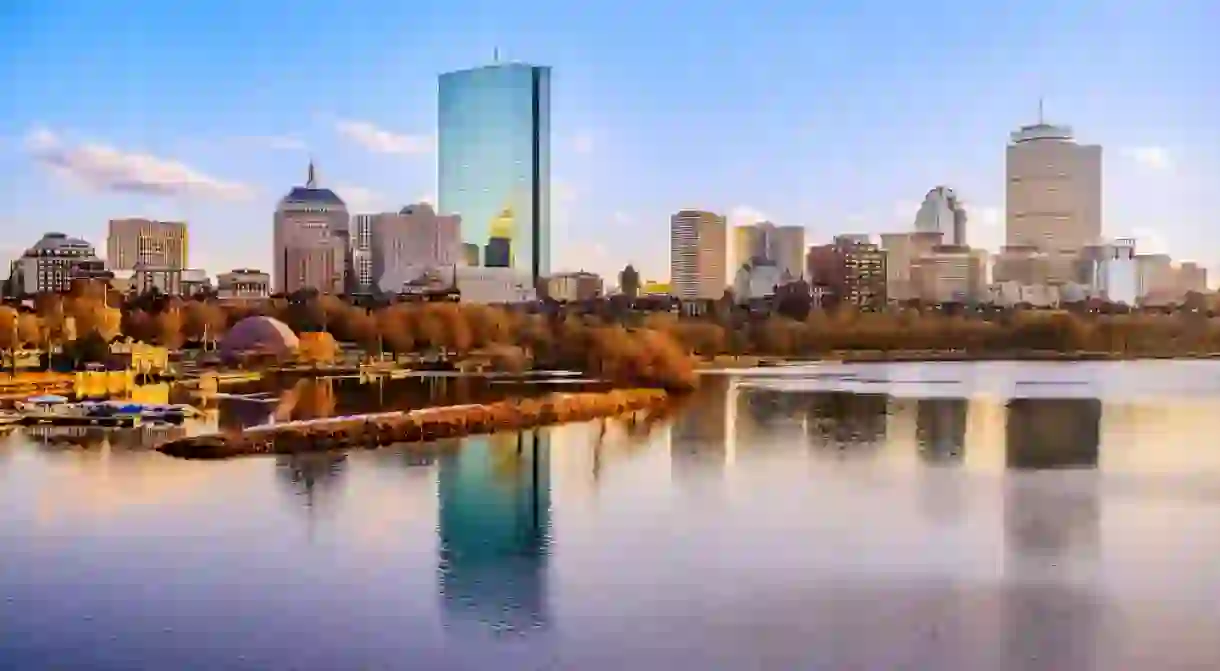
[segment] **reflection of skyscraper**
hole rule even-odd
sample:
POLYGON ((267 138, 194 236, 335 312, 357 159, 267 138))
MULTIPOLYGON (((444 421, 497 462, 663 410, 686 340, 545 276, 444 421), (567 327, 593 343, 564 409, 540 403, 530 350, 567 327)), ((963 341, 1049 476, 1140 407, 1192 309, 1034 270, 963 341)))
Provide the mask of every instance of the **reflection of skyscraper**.
POLYGON ((301 497, 303 506, 312 513, 323 499, 339 488, 346 471, 346 454, 324 453, 312 453, 314 454, 285 455, 276 458, 277 475, 287 484, 294 495, 301 497))
POLYGON ((916 406, 916 434, 921 456, 927 461, 936 462, 960 462, 964 455, 968 408, 968 401, 964 399, 919 399, 916 406))
POLYGON ((727 398, 730 381, 727 376, 708 376, 703 379, 699 389, 689 397, 672 424, 670 439, 671 460, 674 477, 679 478, 680 474, 701 472, 710 468, 718 470, 723 469, 728 452, 729 439, 727 398))
POLYGON ((491 228, 507 201, 515 216, 512 233, 506 238, 512 242, 511 267, 530 274, 535 279, 550 275, 550 68, 515 63, 500 64, 441 75, 438 99, 438 173, 440 210, 445 214, 461 214, 464 239, 481 247, 491 246, 491 228))
POLYGON ((1008 588, 1003 597, 1004 660, 1014 669, 1029 668, 1030 652, 1038 652, 1038 668, 1069 669, 1095 668, 1098 604, 1088 583, 1096 578, 1095 559, 1100 540, 1100 508, 1097 487, 1097 466, 1102 408, 1098 399, 1013 399, 1009 404, 1006 425, 1008 477, 1004 498, 1005 552, 1004 571, 1008 588), (1045 472, 1068 467, 1086 467, 1074 470, 1045 472))
POLYGON ((1011 400, 1008 404, 1006 425, 1006 458, 1009 469, 1037 469, 1097 466, 1100 436, 1101 402, 1096 399, 1059 399, 1026 398, 1011 400))
POLYGON ((807 401, 805 406, 808 417, 807 432, 812 439, 821 446, 844 448, 860 445, 876 446, 883 442, 886 436, 889 396, 882 394, 861 394, 842 392, 817 392, 806 395, 807 401))
POLYGON ((453 619, 479 621, 496 628, 527 630, 546 622, 545 565, 550 519, 549 434, 542 430, 467 439, 461 449, 441 455, 438 476, 440 555, 440 586, 445 614, 453 619))

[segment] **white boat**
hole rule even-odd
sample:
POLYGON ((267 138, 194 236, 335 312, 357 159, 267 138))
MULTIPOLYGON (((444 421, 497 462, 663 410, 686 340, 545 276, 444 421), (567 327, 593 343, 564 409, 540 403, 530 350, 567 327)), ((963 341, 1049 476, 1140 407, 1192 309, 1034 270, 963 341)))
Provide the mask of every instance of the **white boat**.
POLYGON ((14 408, 20 413, 30 415, 76 417, 86 415, 86 409, 80 404, 74 403, 66 397, 57 395, 41 395, 28 398, 23 401, 14 402, 14 408))

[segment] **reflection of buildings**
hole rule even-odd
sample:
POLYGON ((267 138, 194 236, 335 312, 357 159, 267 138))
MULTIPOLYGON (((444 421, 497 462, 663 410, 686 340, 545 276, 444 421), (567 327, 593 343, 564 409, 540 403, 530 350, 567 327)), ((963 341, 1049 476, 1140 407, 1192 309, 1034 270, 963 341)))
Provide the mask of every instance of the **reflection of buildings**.
POLYGON ((1006 459, 1008 467, 1014 469, 1038 469, 1076 467, 1097 467, 1100 435, 1101 403, 1098 399, 1044 399, 1026 398, 1011 400, 1008 405, 1006 428, 1006 459))
POLYGON ((731 435, 729 422, 728 393, 730 382, 728 376, 706 376, 701 381, 700 388, 690 396, 674 420, 671 430, 670 443, 673 476, 677 479, 684 474, 692 474, 710 469, 721 470, 728 459, 731 435))
POLYGON ((916 435, 921 457, 928 462, 960 462, 964 456, 965 440, 968 412, 968 399, 951 398, 953 399, 919 399, 916 404, 916 435))
POLYGON ((1038 668, 1069 669, 1095 668, 1097 604, 1088 583, 1096 577, 1095 559, 1100 543, 1100 506, 1096 471, 1080 469, 1051 473, 1037 471, 1075 467, 1094 469, 1098 463, 1101 405, 1098 399, 1014 399, 1008 404, 1006 457, 1010 471, 1004 498, 1005 551, 1004 571, 1008 587, 1003 602, 1004 659, 1014 665, 1009 668, 1024 668, 1032 653, 1038 653, 1038 668), (1047 576, 1053 576, 1061 584, 1047 584, 1047 576))
POLYGON ((531 431, 467 438, 460 450, 443 453, 439 460, 438 483, 440 552, 440 587, 445 615, 456 620, 478 621, 497 629, 527 630, 546 622, 546 559, 550 520, 550 484, 549 433, 531 431))
POLYGON ((888 394, 860 394, 844 392, 818 392, 805 395, 807 401, 805 407, 808 415, 807 432, 811 439, 823 446, 843 449, 859 445, 877 446, 885 441, 887 426, 888 394))

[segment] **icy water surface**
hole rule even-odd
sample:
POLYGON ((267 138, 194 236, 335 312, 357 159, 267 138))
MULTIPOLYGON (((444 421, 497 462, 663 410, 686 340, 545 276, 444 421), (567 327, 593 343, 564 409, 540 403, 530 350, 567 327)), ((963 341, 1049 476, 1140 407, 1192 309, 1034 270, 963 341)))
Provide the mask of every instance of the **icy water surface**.
POLYGON ((1220 362, 1142 362, 1090 364, 823 365, 712 376, 678 418, 647 433, 601 422, 436 445, 340 455, 201 463, 171 460, 147 449, 140 434, 67 438, 14 432, 0 440, 0 668, 7 669, 1056 669, 1217 669, 1220 661, 1220 362))

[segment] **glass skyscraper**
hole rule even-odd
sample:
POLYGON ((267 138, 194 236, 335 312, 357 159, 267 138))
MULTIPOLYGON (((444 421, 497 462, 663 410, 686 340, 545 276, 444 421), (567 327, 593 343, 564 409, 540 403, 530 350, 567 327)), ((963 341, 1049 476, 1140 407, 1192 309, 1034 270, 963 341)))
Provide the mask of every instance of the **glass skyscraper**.
POLYGON ((439 80, 438 139, 439 208, 446 214, 460 214, 463 241, 479 249, 478 266, 511 267, 536 279, 550 275, 550 68, 519 64, 500 64, 441 75, 439 80))

